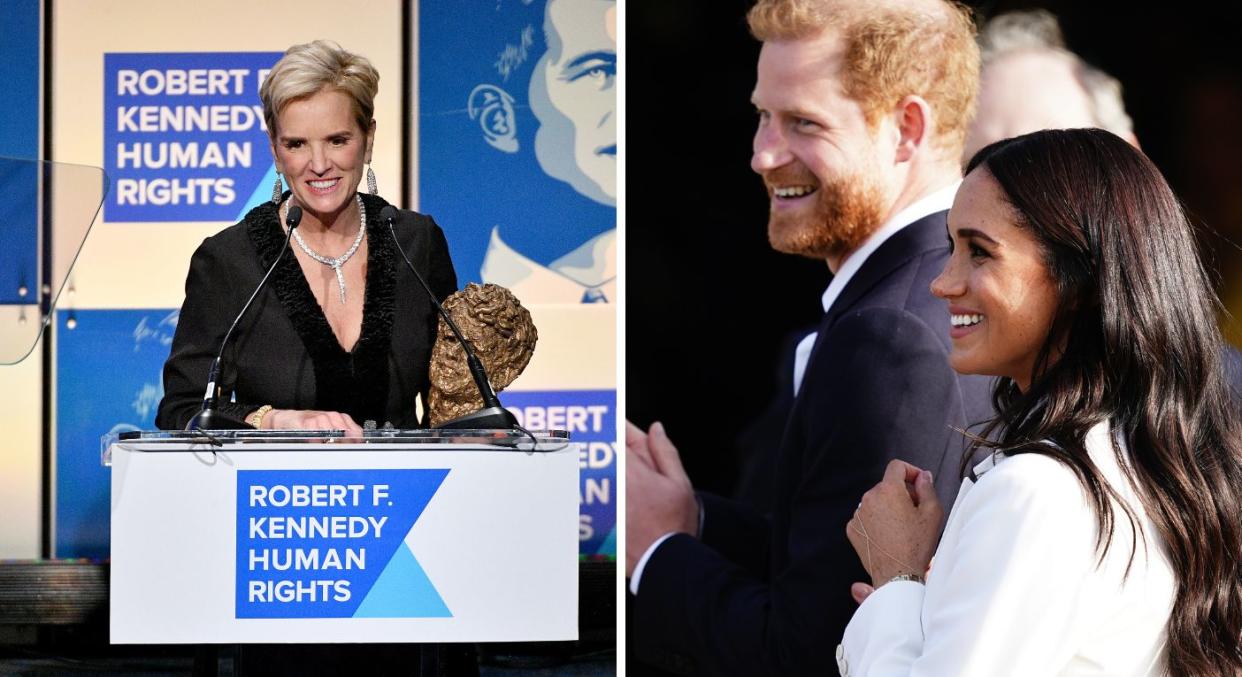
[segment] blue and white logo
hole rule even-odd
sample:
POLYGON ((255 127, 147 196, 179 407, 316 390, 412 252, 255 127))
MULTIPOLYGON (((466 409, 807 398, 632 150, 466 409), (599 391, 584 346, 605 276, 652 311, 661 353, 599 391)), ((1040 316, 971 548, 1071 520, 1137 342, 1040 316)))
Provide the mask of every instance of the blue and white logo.
POLYGON ((406 538, 448 474, 448 469, 388 469, 376 470, 238 470, 237 479, 236 618, 331 618, 354 617, 404 618, 449 617, 453 616, 406 542, 406 538))
POLYGON ((275 52, 239 53, 105 53, 104 138, 105 170, 114 183, 103 210, 108 222, 237 221, 252 206, 270 196, 274 167, 258 92, 262 81, 282 54, 275 52))
POLYGON ((580 444, 579 465, 579 531, 580 557, 616 557, 616 514, 614 501, 616 477, 616 390, 558 390, 554 391, 505 391, 505 404, 527 429, 567 430, 573 441, 580 444))

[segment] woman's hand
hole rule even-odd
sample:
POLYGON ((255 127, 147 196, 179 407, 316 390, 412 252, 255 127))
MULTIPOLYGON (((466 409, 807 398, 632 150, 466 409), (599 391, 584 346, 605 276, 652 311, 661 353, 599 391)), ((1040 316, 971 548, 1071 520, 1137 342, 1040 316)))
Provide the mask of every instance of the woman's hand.
MULTIPOLYGON (((864 495, 857 511, 846 527, 849 539, 871 577, 873 587, 879 587, 897 575, 910 574, 924 575, 934 553, 943 512, 934 490, 931 473, 899 460, 894 460, 888 465, 883 479, 864 495)), ((857 599, 862 590, 854 591, 857 599)))
POLYGON ((337 412, 306 410, 288 410, 274 409, 262 418, 261 429, 294 430, 344 430, 348 436, 361 436, 363 430, 349 415, 337 412))

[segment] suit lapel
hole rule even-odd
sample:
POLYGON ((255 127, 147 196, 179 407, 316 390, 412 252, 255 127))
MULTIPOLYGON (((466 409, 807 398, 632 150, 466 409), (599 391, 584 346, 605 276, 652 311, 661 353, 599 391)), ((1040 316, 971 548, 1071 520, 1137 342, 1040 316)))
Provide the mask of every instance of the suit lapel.
POLYGON ((926 216, 910 224, 894 234, 872 253, 850 280, 824 316, 819 326, 817 338, 808 362, 808 366, 815 361, 824 339, 836 322, 874 288, 910 260, 938 249, 946 249, 948 245, 946 226, 947 212, 941 211, 926 216))

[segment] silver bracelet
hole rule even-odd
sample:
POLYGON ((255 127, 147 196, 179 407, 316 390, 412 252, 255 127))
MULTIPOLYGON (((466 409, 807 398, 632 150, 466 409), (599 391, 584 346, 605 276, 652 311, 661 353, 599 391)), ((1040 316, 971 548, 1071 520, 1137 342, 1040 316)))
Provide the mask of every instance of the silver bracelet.
POLYGON ((925 580, 923 576, 918 574, 900 574, 889 579, 886 583, 907 581, 914 582, 921 584, 925 584, 925 580))

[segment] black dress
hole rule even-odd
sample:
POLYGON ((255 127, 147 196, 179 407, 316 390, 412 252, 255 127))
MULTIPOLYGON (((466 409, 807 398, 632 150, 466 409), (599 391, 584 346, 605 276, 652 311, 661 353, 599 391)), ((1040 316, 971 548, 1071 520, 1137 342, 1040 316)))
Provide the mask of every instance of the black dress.
MULTIPOLYGON (((220 382, 224 391, 217 411, 239 420, 266 403, 278 408, 345 412, 361 425, 367 420, 416 428, 415 397, 429 390, 428 364, 437 321, 436 312, 425 291, 401 261, 386 224, 380 224, 379 212, 387 203, 377 196, 363 195, 367 221, 367 275, 361 334, 352 351, 343 350, 317 302, 291 250, 285 254, 262 292, 239 324, 225 352, 220 382)), ((243 221, 205 240, 192 257, 185 296, 171 351, 163 371, 164 393, 155 422, 160 429, 182 429, 201 407, 208 371, 227 329, 280 251, 285 236, 276 205, 267 202, 251 210, 243 221)), ((429 216, 401 210, 394 229, 403 249, 440 300, 456 290, 457 280, 443 233, 429 216)))

